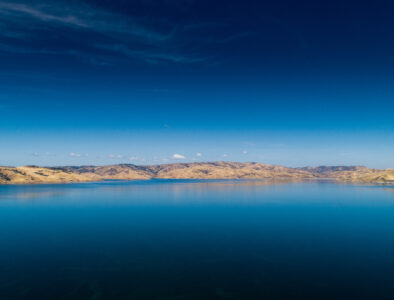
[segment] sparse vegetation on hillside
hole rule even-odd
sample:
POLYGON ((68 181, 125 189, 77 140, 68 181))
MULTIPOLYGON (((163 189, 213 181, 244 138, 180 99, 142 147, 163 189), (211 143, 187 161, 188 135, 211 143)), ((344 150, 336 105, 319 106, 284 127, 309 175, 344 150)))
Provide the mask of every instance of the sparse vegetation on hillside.
POLYGON ((385 170, 371 169, 360 166, 328 166, 297 168, 289 168, 281 166, 257 163, 213 162, 201 163, 169 164, 149 166, 139 166, 130 164, 126 164, 103 166, 84 166, 78 167, 74 166, 68 167, 45 168, 36 166, 15 167, 0 167, 0 184, 52 183, 83 182, 111 179, 128 180, 157 178, 176 179, 268 179, 305 180, 329 178, 335 180, 345 182, 374 182, 381 183, 394 182, 394 170, 389 169, 385 170))

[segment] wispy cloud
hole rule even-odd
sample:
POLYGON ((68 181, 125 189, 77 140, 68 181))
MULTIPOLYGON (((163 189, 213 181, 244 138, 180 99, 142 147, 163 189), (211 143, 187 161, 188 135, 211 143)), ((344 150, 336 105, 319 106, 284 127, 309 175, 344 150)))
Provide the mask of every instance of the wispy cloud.
MULTIPOLYGON (((147 161, 148 161, 150 160, 143 157, 135 156, 131 156, 127 158, 134 163, 139 162, 139 163, 143 163, 147 161)), ((153 161, 156 161, 156 159, 153 159, 153 161)))
MULTIPOLYGON (((2 51, 8 52, 71 55, 82 57, 88 54, 92 57, 97 56, 96 62, 106 61, 108 65, 114 63, 109 54, 120 54, 126 57, 153 63, 167 62, 174 63, 198 63, 207 59, 178 46, 179 39, 175 25, 151 18, 131 16, 90 6, 84 2, 70 2, 56 1, 35 3, 25 1, 13 2, 0 0, 0 36, 13 39, 2 45, 2 51), (42 43, 35 43, 41 39, 50 39, 57 35, 48 35, 48 32, 56 30, 56 34, 63 30, 70 30, 77 31, 80 36, 64 34, 62 42, 64 48, 60 49, 55 47, 55 42, 42 43), (26 35, 31 36, 32 43, 26 43, 26 35), (93 45, 92 40, 101 42, 93 45), (93 40, 91 34, 98 35, 93 40)), ((95 60, 91 59, 90 63, 95 63, 95 60)))
POLYGON ((44 22, 58 22, 63 24, 81 27, 87 27, 89 26, 77 17, 77 16, 65 14, 66 15, 60 15, 55 13, 51 11, 50 7, 36 7, 30 6, 26 4, 21 3, 5 2, 0 2, 0 12, 7 15, 20 17, 24 15, 37 19, 44 22))
POLYGON ((73 3, 60 1, 42 2, 38 4, 31 3, 27 4, 22 2, 17 3, 11 2, 0 1, 0 15, 2 15, 2 20, 12 19, 15 23, 19 22, 39 26, 39 24, 33 21, 45 23, 47 30, 51 26, 62 25, 93 31, 100 33, 122 34, 131 37, 138 37, 149 42, 169 40, 173 34, 170 32, 163 33, 138 23, 135 19, 131 19, 126 16, 116 13, 107 11, 89 6, 88 4, 82 1, 77 4, 73 3))
POLYGON ((117 44, 94 44, 95 47, 104 51, 108 54, 120 54, 126 57, 139 59, 144 61, 150 63, 156 64, 161 62, 180 63, 197 63, 205 61, 209 58, 206 57, 201 57, 195 54, 190 53, 186 54, 182 53, 176 53, 163 51, 163 49, 152 47, 148 50, 139 50, 133 49, 133 45, 117 44))
POLYGON ((197 158, 198 157, 202 157, 202 153, 196 153, 197 158))
POLYGON ((110 154, 109 153, 108 158, 113 159, 120 159, 124 158, 124 156, 120 154, 110 154))
POLYGON ((202 54, 201 47, 216 43, 227 43, 250 33, 234 33, 229 36, 227 32, 215 37, 204 34, 201 30, 211 31, 212 26, 218 28, 225 27, 225 24, 206 24, 178 22, 172 22, 166 19, 160 19, 147 16, 129 15, 95 6, 94 7, 83 1, 46 0, 37 2, 24 0, 16 1, 0 1, 0 36, 6 39, 0 46, 0 51, 12 53, 28 54, 66 55, 75 57, 91 64, 106 66, 122 63, 126 60, 136 60, 154 64, 166 63, 179 64, 189 64, 202 63, 213 58, 202 54), (59 42, 60 35, 62 40, 59 42))
POLYGON ((78 153, 70 152, 69 155, 71 157, 81 157, 82 155, 78 153))

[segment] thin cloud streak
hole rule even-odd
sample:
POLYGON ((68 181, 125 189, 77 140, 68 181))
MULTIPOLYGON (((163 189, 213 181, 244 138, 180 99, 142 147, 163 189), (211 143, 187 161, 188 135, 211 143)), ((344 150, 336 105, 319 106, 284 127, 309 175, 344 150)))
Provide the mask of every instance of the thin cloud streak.
POLYGON ((70 152, 69 155, 71 157, 81 157, 82 155, 78 153, 70 152))
POLYGON ((134 50, 125 45, 117 44, 119 45, 93 45, 98 49, 99 49, 114 53, 120 53, 127 57, 131 57, 138 58, 146 62, 153 63, 157 63, 167 61, 165 62, 182 63, 196 63, 206 61, 208 58, 189 55, 174 54, 157 52, 156 50, 144 51, 134 50))
POLYGON ((67 3, 55 2, 45 5, 34 5, 22 3, 13 3, 0 1, 0 24, 2 28, 0 36, 23 42, 27 34, 38 40, 41 34, 50 30, 75 30, 82 34, 93 33, 101 36, 97 39, 102 41, 103 45, 93 45, 82 38, 78 41, 79 45, 70 42, 69 49, 57 49, 50 43, 46 48, 32 44, 28 45, 15 42, 12 46, 10 42, 0 45, 2 51, 11 53, 26 54, 31 53, 57 55, 70 55, 78 57, 90 56, 89 63, 100 65, 110 65, 114 63, 113 57, 117 58, 119 53, 128 58, 132 58, 150 63, 168 62, 173 63, 199 63, 207 59, 180 47, 175 47, 179 39, 175 39, 176 25, 164 32, 155 28, 155 21, 127 16, 94 8, 82 3, 77 6, 71 6, 67 3), (110 55, 99 55, 96 50, 107 50, 110 55), (98 55, 98 59, 91 58, 98 55))
POLYGON ((0 2, 0 13, 7 14, 12 16, 19 15, 19 16, 24 14, 29 16, 40 20, 46 22, 57 22, 69 25, 77 26, 82 27, 89 27, 76 17, 71 15, 61 16, 44 12, 45 11, 23 4, 19 4, 3 2, 0 2))
POLYGON ((82 4, 72 7, 65 3, 58 3, 58 7, 55 4, 35 6, 24 4, 18 4, 0 1, 0 15, 3 15, 3 18, 9 16, 16 22, 32 22, 32 18, 42 22, 77 27, 101 33, 112 33, 125 34, 130 37, 132 36, 141 38, 151 42, 156 41, 164 41, 170 39, 172 35, 171 33, 163 34, 149 29, 141 24, 138 24, 135 20, 131 21, 130 18, 126 18, 122 15, 93 8, 86 4, 82 4))
MULTIPOLYGON (((0 0, 0 37, 7 40, 0 44, 1 51, 10 53, 27 54, 65 55, 77 57, 90 64, 108 66, 120 64, 126 59, 138 60, 152 64, 168 63, 179 64, 196 64, 217 59, 202 54, 201 48, 216 43, 230 42, 251 33, 235 33, 229 36, 225 34, 213 38, 200 33, 189 33, 190 28, 205 28, 204 24, 195 23, 185 24, 185 22, 173 23, 167 20, 157 20, 156 18, 129 16, 116 12, 93 7, 82 1, 77 4, 68 2, 59 1, 45 2, 40 4, 28 3, 26 1, 12 2, 0 0), (61 49, 56 48, 58 34, 61 30, 75 32, 79 35, 65 34, 65 38, 62 42, 65 48, 61 49), (97 35, 95 45, 91 41, 91 35, 97 35), (48 35, 52 30, 57 35, 48 35), (44 42, 45 46, 39 42, 44 42)), ((214 26, 225 27, 225 24, 211 24, 207 27, 214 26)))

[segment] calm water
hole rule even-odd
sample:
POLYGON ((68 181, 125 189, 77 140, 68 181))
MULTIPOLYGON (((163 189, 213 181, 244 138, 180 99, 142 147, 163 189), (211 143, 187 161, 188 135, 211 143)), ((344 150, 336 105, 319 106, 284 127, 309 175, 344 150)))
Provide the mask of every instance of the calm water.
POLYGON ((394 299, 394 187, 344 185, 329 183, 300 183, 266 184, 261 182, 229 181, 153 180, 155 181, 111 182, 65 185, 0 186, 0 299, 54 300, 59 299, 320 299, 394 299))

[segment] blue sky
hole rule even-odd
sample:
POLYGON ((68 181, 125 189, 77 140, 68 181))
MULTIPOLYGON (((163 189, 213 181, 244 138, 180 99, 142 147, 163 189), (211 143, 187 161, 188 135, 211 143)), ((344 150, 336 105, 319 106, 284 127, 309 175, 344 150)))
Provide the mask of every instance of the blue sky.
POLYGON ((168 0, 160 2, 144 0, 126 1, 0 1, 0 165, 69 165, 125 163, 146 164, 176 162, 227 160, 236 161, 254 161, 292 166, 354 164, 383 168, 394 167, 394 55, 394 22, 392 15, 394 4, 387 1, 331 1, 327 4, 316 1, 216 1, 168 0))

